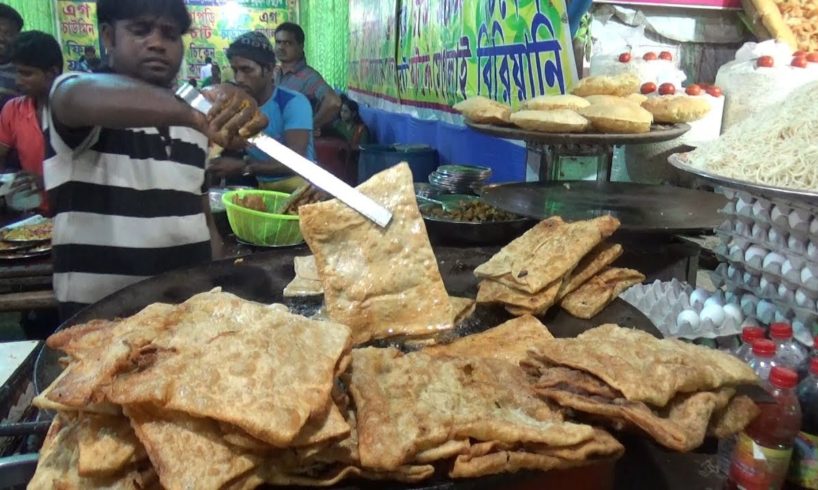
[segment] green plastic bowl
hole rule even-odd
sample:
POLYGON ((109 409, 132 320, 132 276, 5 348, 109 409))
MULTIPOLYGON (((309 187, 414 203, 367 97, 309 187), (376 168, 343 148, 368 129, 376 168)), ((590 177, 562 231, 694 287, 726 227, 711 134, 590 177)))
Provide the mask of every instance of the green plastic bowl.
POLYGON ((241 240, 253 245, 269 247, 280 247, 297 245, 304 242, 301 234, 299 217, 295 215, 286 215, 257 211, 233 204, 233 197, 237 195, 241 198, 254 195, 261 196, 267 209, 271 211, 279 209, 290 195, 285 193, 270 191, 242 189, 225 193, 222 197, 230 226, 234 234, 241 240))

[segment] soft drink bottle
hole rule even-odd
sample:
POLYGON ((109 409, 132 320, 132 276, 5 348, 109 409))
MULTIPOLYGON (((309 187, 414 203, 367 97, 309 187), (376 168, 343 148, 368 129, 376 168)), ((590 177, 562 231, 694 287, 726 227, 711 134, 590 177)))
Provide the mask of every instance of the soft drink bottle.
POLYGON ((753 369, 762 381, 767 381, 769 377, 771 369, 777 365, 775 358, 776 354, 776 345, 773 341, 765 339, 760 339, 753 342, 752 355, 748 365, 753 369))
POLYGON ((797 488, 813 490, 818 490, 818 357, 813 357, 810 362, 809 376, 798 385, 797 394, 802 410, 802 423, 801 430, 795 441, 789 475, 788 482, 797 488))
POLYGON ((745 362, 749 362, 752 355, 752 347, 754 340, 763 339, 765 332, 763 328, 758 326, 747 326, 742 329, 741 337, 742 343, 732 354, 745 362))
POLYGON ((794 370, 798 370, 805 361, 807 357, 807 352, 805 348, 793 338, 793 330, 791 325, 787 323, 773 323, 769 328, 770 337, 776 344, 776 361, 777 365, 787 367, 794 370))
POLYGON ((781 488, 787 477, 794 442, 801 426, 801 410, 795 390, 797 383, 797 373, 793 370, 781 367, 772 367, 767 388, 776 402, 772 403, 759 404, 760 414, 739 436, 733 455, 727 485, 728 489, 755 490, 777 490, 781 488))

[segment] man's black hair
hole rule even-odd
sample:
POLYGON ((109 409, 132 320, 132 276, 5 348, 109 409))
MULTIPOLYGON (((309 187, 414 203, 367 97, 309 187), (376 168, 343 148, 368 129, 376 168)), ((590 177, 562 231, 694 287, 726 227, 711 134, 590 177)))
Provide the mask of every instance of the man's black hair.
POLYGON ((84 51, 84 53, 95 53, 96 51, 95 47, 91 46, 85 46, 84 51))
POLYGON ((302 28, 297 24, 290 22, 286 22, 281 24, 276 28, 275 33, 276 34, 280 32, 288 32, 293 34, 297 43, 304 46, 305 40, 305 34, 302 28))
POLYGON ((24 25, 24 21, 21 15, 13 8, 5 4, 0 4, 0 19, 6 19, 12 22, 16 26, 18 31, 22 30, 24 25))
POLYGON ((97 11, 99 23, 112 25, 117 21, 133 19, 146 15, 158 17, 166 17, 175 21, 183 34, 188 32, 192 24, 192 20, 183 0, 97 0, 97 11))
POLYGON ((208 65, 212 63, 212 58, 208 56, 205 59, 205 64, 209 64, 208 65))
POLYGON ((57 40, 49 34, 39 31, 27 31, 18 35, 11 49, 11 61, 17 64, 34 67, 45 71, 56 67, 61 74, 64 62, 61 47, 57 40))

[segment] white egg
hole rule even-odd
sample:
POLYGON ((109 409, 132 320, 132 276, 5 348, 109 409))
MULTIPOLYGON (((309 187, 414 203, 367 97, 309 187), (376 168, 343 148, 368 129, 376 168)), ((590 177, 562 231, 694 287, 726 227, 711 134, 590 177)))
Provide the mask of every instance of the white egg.
POLYGON ((809 289, 814 290, 818 290, 818 266, 808 264, 801 269, 801 282, 803 286, 809 289))
POLYGON ((747 223, 746 223, 742 221, 736 221, 734 225, 734 231, 740 235, 748 235, 749 231, 749 227, 748 227, 747 223))
POLYGON ((724 302, 722 298, 719 295, 715 294, 705 300, 704 304, 704 308, 706 308, 711 305, 714 304, 719 306, 723 306, 724 302))
POLYGON ((736 326, 741 325, 744 319, 744 316, 740 308, 734 304, 728 304, 723 306, 723 311, 726 317, 732 319, 736 326))
POLYGON ((768 236, 768 230, 760 223, 754 223, 751 234, 752 237, 757 240, 762 241, 766 240, 768 236))
POLYGON ((768 254, 767 250, 757 245, 752 245, 746 250, 744 254, 744 258, 745 262, 754 266, 755 267, 759 267, 761 264, 764 257, 768 254))
POLYGON ((808 211, 800 209, 793 209, 790 213, 788 217, 788 221, 789 227, 793 230, 801 232, 808 232, 809 228, 810 213, 808 211))
POLYGON ((679 313, 677 317, 676 322, 677 326, 681 329, 695 329, 699 327, 700 321, 699 315, 695 311, 690 309, 686 309, 679 313))
POLYGON ((788 207, 781 205, 774 205, 770 213, 770 218, 771 222, 779 226, 788 226, 788 218, 790 210, 788 207))
POLYGON ((800 254, 805 254, 807 246, 807 240, 799 238, 794 235, 790 235, 788 239, 787 244, 788 248, 793 252, 800 254))
POLYGON ((759 300, 755 295, 751 294, 746 294, 742 296, 740 301, 741 309, 745 316, 750 316, 755 315, 756 311, 756 307, 759 300))
POLYGON ((784 256, 776 252, 769 252, 764 258, 762 262, 762 266, 764 269, 766 271, 778 273, 781 271, 781 268, 786 259, 784 256))
POLYGON ((752 214, 752 209, 753 205, 752 203, 752 199, 748 201, 740 198, 736 204, 736 213, 740 215, 749 216, 752 214))
POLYGON ((774 317, 776 310, 776 306, 771 302, 767 300, 760 300, 757 305, 756 310, 756 316, 761 323, 767 324, 771 323, 774 317))
POLYGON ((711 304, 704 307, 700 314, 700 320, 704 323, 710 322, 711 325, 716 326, 721 325, 724 321, 725 317, 725 313, 722 306, 715 304, 711 304))
POLYGON ((807 255, 809 259, 814 261, 818 261, 818 247, 815 242, 811 241, 810 241, 807 247, 807 255))
POLYGON ((806 294, 806 292, 800 288, 796 290, 794 298, 796 303, 799 307, 808 308, 812 306, 813 302, 812 298, 806 294))
POLYGON ((786 243, 787 239, 786 234, 779 230, 775 228, 770 228, 768 235, 768 239, 769 243, 778 247, 783 247, 786 243))
POLYGON ((795 295, 794 291, 786 286, 784 283, 778 285, 777 293, 780 299, 788 303, 793 303, 795 295))
POLYGON ((692 307, 698 310, 702 308, 705 302, 710 296, 710 292, 702 288, 697 288, 690 294, 690 303, 692 307))
POLYGON ((753 204, 752 211, 754 217, 759 218, 766 220, 770 220, 770 214, 771 202, 761 199, 759 199, 753 204))
POLYGON ((809 232, 811 235, 818 236, 818 217, 813 217, 811 221, 810 220, 809 232))
MULTIPOLYGON (((738 271, 736 267, 732 264, 727 267, 726 274, 726 276, 732 280, 736 280, 737 278, 738 271)), ((724 264, 719 264, 722 265, 724 264)))
POLYGON ((793 267, 792 262, 788 259, 784 261, 781 267, 781 273, 784 277, 793 282, 797 282, 800 277, 800 271, 793 267))
POLYGON ((760 284, 760 278, 746 271, 742 276, 742 280, 745 286, 753 288, 757 288, 760 284))

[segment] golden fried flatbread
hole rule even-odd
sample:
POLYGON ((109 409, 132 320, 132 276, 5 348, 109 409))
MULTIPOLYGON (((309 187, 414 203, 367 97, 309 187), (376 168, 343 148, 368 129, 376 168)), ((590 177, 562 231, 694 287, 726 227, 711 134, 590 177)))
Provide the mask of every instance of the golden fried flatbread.
POLYGON ((77 490, 83 490, 91 488, 103 488, 115 490, 141 490, 149 487, 151 470, 147 468, 132 466, 126 468, 119 472, 103 477, 85 477, 80 475, 78 469, 79 452, 78 440, 80 429, 80 421, 76 418, 66 418, 58 414, 53 422, 40 453, 36 471, 27 487, 31 490, 50 490, 54 489, 77 490))
POLYGON ((243 324, 209 339, 206 344, 197 344, 196 337, 200 334, 195 327, 177 329, 173 338, 160 337, 134 354, 134 368, 117 376, 109 391, 109 398, 115 403, 126 405, 146 403, 200 417, 207 417, 237 426, 253 436, 273 446, 284 447, 291 445, 309 419, 326 413, 336 373, 336 367, 350 347, 350 332, 345 326, 329 322, 319 322, 271 308, 265 308, 263 317, 238 318, 243 324))
POLYGON ((709 113, 711 109, 710 105, 705 99, 681 95, 666 95, 664 96, 652 97, 642 103, 642 107, 650 112, 653 116, 654 121, 661 123, 667 123, 672 124, 692 122, 701 119, 709 113))
POLYGON ((330 319, 351 327, 355 344, 393 336, 427 336, 436 330, 446 330, 452 327, 451 308, 415 197, 411 170, 405 162, 380 173, 358 187, 360 191, 384 205, 394 214, 388 228, 382 229, 338 200, 300 207, 302 233, 314 255, 325 294, 326 306, 330 319))
POLYGON ((513 306, 518 308, 528 314, 539 315, 544 314, 550 307, 554 305, 557 299, 557 295, 562 285, 562 280, 558 279, 539 292, 532 294, 528 293, 493 280, 488 279, 480 282, 478 292, 477 303, 500 303, 509 306, 513 306))
POLYGON ((539 343, 553 338, 547 327, 533 316, 527 315, 507 321, 500 325, 482 332, 462 337, 448 344, 434 346, 425 348, 423 352, 429 355, 437 357, 484 357, 504 360, 514 365, 518 365, 523 360, 527 358, 528 351, 539 343))
POLYGON ((130 465, 147 458, 144 448, 137 438, 127 418, 123 416, 112 416, 81 414, 79 418, 78 439, 78 471, 81 476, 109 476, 121 471, 130 465))
POLYGON ((536 111, 550 111, 560 109, 564 109, 576 111, 591 104, 583 98, 575 95, 565 94, 567 95, 544 95, 535 97, 524 102, 523 107, 526 109, 536 111))
POLYGON ((560 301, 560 306, 573 316, 578 318, 589 319, 594 317, 628 288, 645 280, 645 276, 638 271, 632 269, 616 268, 607 268, 567 295, 560 301))
POLYGON ((318 281, 320 281, 320 277, 318 271, 315 261, 315 257, 311 255, 310 256, 294 257, 294 270, 296 275, 304 279, 318 281))
POLYGON ((363 467, 390 471, 410 461, 419 453, 437 447, 450 439, 469 438, 481 441, 540 443, 556 446, 570 446, 589 439, 594 435, 591 427, 564 422, 561 415, 533 396, 522 369, 507 362, 494 359, 459 359, 431 357, 421 351, 403 355, 395 349, 354 349, 350 388, 357 410, 358 449, 363 467))
POLYGON ((562 299, 568 294, 574 291, 589 280, 596 275, 622 255, 623 249, 621 245, 615 244, 603 243, 598 246, 582 259, 574 270, 566 277, 558 294, 558 299, 562 299))
POLYGON ((708 430, 708 434, 720 439, 729 437, 742 431, 761 412, 756 404, 748 397, 744 395, 733 396, 726 408, 716 411, 712 418, 708 430))
POLYGON ((295 277, 283 290, 284 297, 318 296, 323 295, 323 289, 313 255, 301 257, 294 257, 294 263, 295 277))
POLYGON ((102 402, 93 404, 89 404, 79 408, 69 406, 56 402, 51 399, 51 394, 56 387, 62 383, 62 378, 68 376, 74 365, 69 364, 51 384, 37 396, 32 401, 32 405, 38 408, 45 410, 64 412, 76 411, 81 410, 86 413, 92 413, 104 415, 121 415, 121 407, 107 402, 102 402))
MULTIPOLYGON (((63 351, 71 356, 75 357, 83 351, 94 347, 99 342, 98 337, 95 338, 91 335, 98 332, 103 334, 111 331, 109 329, 117 322, 108 320, 93 320, 87 323, 74 326, 60 330, 49 336, 46 342, 49 347, 55 350, 63 351)), ((105 339, 109 336, 105 334, 105 339)))
POLYGON ((531 110, 523 110, 513 113, 510 118, 511 122, 515 125, 523 129, 548 133, 575 133, 585 131, 589 126, 589 121, 573 110, 567 109, 554 109, 549 111, 531 110))
POLYGON ((476 450, 457 457, 449 474, 453 478, 472 478, 494 474, 524 470, 532 470, 545 471, 591 464, 603 460, 610 460, 620 457, 625 448, 609 434, 601 429, 595 429, 593 438, 573 446, 554 448, 546 446, 531 445, 516 449, 506 449, 495 443, 486 443, 472 446, 476 450))
POLYGON ((510 123, 511 107, 482 96, 474 96, 454 105, 452 108, 462 114, 465 118, 474 123, 487 124, 495 124, 504 125, 510 123))
POLYGON ((577 96, 584 97, 595 95, 608 95, 624 97, 631 94, 638 92, 640 87, 640 80, 635 74, 629 73, 625 73, 613 76, 592 76, 582 79, 574 89, 572 93, 577 96))
POLYGON ((645 133, 650 131, 653 120, 652 114, 635 103, 627 102, 623 104, 593 104, 579 112, 588 119, 595 130, 605 133, 620 133, 624 134, 645 133))
POLYGON ((74 350, 72 356, 76 360, 71 365, 70 371, 56 380, 46 398, 50 401, 76 409, 84 409, 90 405, 104 402, 104 397, 101 388, 109 384, 114 374, 127 362, 132 350, 147 344, 168 328, 167 317, 174 310, 173 306, 157 303, 149 306, 130 318, 115 323, 108 328, 99 328, 88 332, 79 327, 73 327, 84 333, 77 341, 64 344, 74 350))
POLYGON ((416 454, 413 463, 423 464, 430 463, 444 459, 448 459, 468 451, 470 444, 469 439, 461 439, 457 440, 450 440, 437 447, 426 450, 416 454))
POLYGON ((537 346, 535 357, 559 366, 566 366, 593 374, 621 392, 628 401, 642 401, 656 407, 664 407, 676 394, 707 390, 713 390, 726 386, 757 382, 757 377, 750 367, 732 356, 715 350, 670 339, 659 340, 645 332, 612 325, 603 325, 588 331, 573 339, 554 339, 537 346))
POLYGON ((137 436, 144 446, 164 488, 171 489, 196 488, 218 488, 252 471, 260 463, 259 459, 226 443, 223 439, 217 423, 209 419, 192 417, 183 413, 164 410, 160 411, 148 406, 125 406, 124 411, 130 419, 137 436))
POLYGON ((490 279, 531 294, 537 293, 561 279, 575 267, 579 261, 603 240, 611 235, 619 226, 619 221, 611 216, 603 216, 596 219, 571 223, 566 223, 558 217, 550 218, 539 223, 527 232, 504 247, 488 261, 475 269, 475 275, 480 278, 490 279))
MULTIPOLYGON (((538 370, 539 379, 533 384, 538 393, 561 406, 591 415, 594 420, 601 420, 618 429, 638 428, 666 447, 679 451, 689 451, 701 445, 713 420, 720 419, 733 398, 734 392, 732 388, 677 395, 667 406, 660 410, 653 410, 644 403, 625 400, 619 392, 611 388, 598 378, 587 373, 573 369, 544 366, 538 370)), ((722 425, 724 435, 731 435, 743 430, 755 414, 740 401, 731 412, 731 421, 722 425)))

